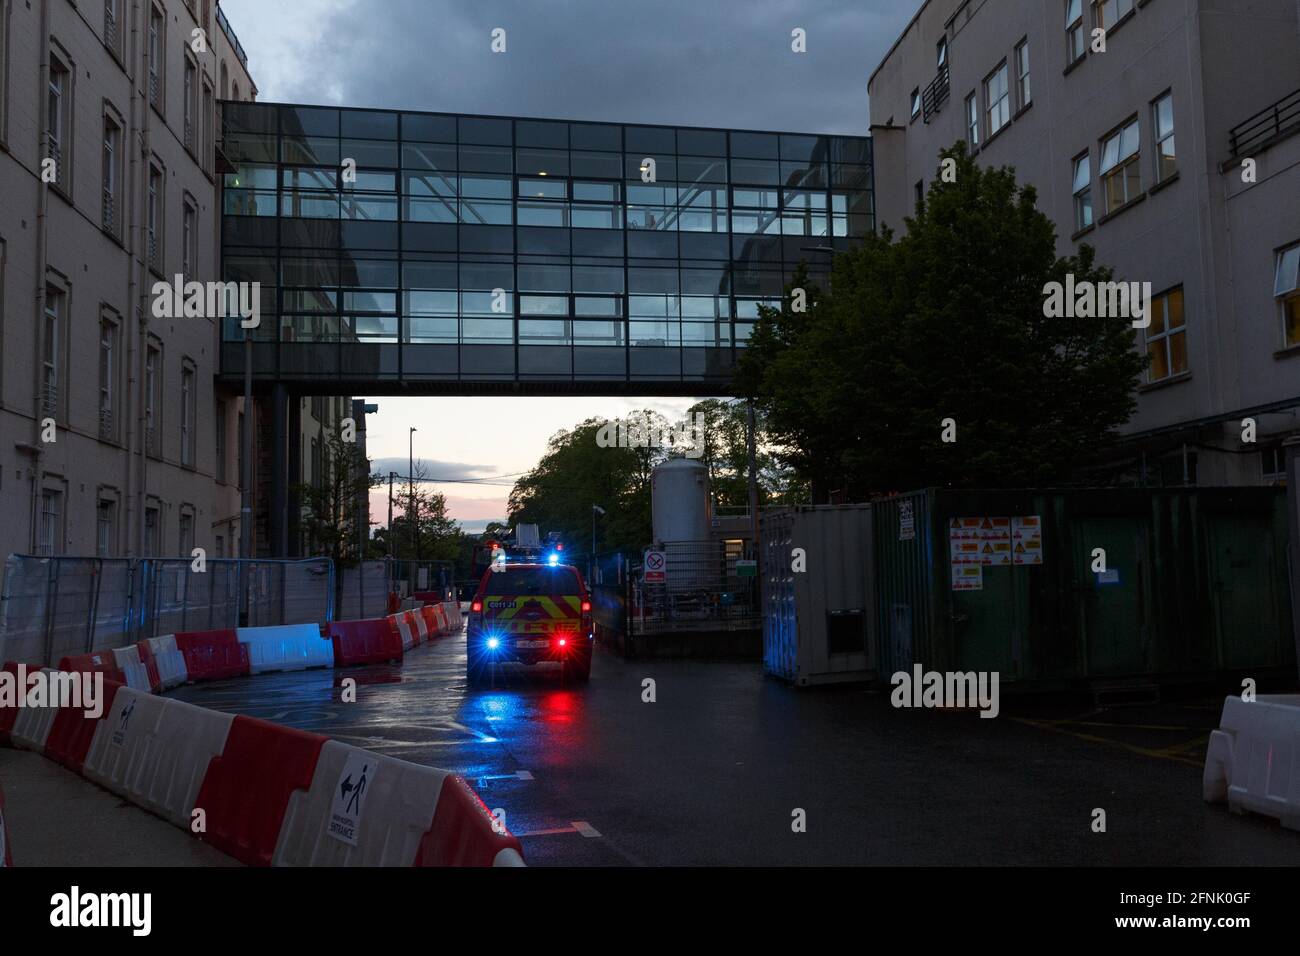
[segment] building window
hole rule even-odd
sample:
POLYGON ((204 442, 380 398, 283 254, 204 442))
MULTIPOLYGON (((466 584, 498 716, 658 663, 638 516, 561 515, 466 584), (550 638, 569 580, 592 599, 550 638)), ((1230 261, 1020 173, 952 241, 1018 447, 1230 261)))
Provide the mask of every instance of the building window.
POLYGON ((158 273, 162 271, 162 231, 164 195, 164 177, 162 171, 158 166, 151 163, 149 169, 146 224, 147 230, 147 259, 149 267, 158 273))
POLYGON ((145 557, 156 557, 161 556, 161 512, 157 505, 151 504, 146 506, 145 513, 145 520, 144 539, 142 545, 145 557))
POLYGON ((1106 213, 1112 213, 1137 198, 1141 191, 1140 154, 1140 130, 1139 121, 1135 118, 1102 142, 1100 172, 1105 197, 1106 213))
POLYGON ((1134 10, 1134 0, 1094 0, 1095 18, 1095 27, 1110 30, 1121 20, 1134 10))
POLYGON ((205 172, 212 172, 215 155, 215 139, 214 135, 215 121, 215 107, 212 88, 205 79, 203 83, 202 104, 202 145, 201 166, 205 172))
POLYGON ((145 445, 146 453, 158 458, 160 445, 159 410, 161 367, 161 350, 157 345, 151 344, 146 349, 144 376, 144 389, 145 445))
POLYGON ((1085 27, 1083 13, 1083 0, 1066 0, 1065 28, 1067 35, 1067 60, 1071 65, 1083 58, 1087 53, 1085 27))
POLYGON ((910 117, 913 121, 921 112, 922 105, 921 100, 921 93, 919 88, 912 90, 911 97, 910 117))
POLYGON ((1010 121, 1010 108, 1009 73, 1007 61, 1003 61, 997 68, 984 82, 988 132, 990 138, 1010 121))
POLYGON ((104 7, 104 43, 114 55, 120 60, 122 56, 122 41, 123 27, 121 14, 122 10, 122 0, 105 0, 104 7))
POLYGON ((1286 452, 1282 444, 1279 442, 1265 446, 1261 450, 1261 478, 1264 484, 1273 485, 1280 485, 1285 484, 1287 479, 1286 466, 1286 452))
POLYGON ((227 412, 226 403, 218 397, 215 403, 215 448, 216 458, 215 475, 217 482, 227 482, 227 412))
POLYGON ((948 59, 948 45, 947 38, 945 37, 938 41, 936 49, 936 67, 940 71, 947 65, 948 59))
POLYGON ((117 323, 108 318, 102 318, 100 327, 98 431, 100 440, 109 441, 116 441, 116 381, 118 362, 118 350, 117 346, 118 328, 117 323))
POLYGON ((197 264, 198 248, 197 210, 192 201, 187 198, 184 203, 182 228, 183 246, 182 271, 185 278, 189 280, 193 278, 197 264))
POLYGON ((148 73, 149 97, 151 105, 161 113, 164 109, 165 43, 165 16, 156 6, 150 5, 148 44, 148 73))
POLYGON ((1152 106, 1154 135, 1156 142, 1156 183, 1164 182, 1177 172, 1172 94, 1168 92, 1153 102, 1152 106))
POLYGON ((1150 382, 1156 382, 1186 373, 1188 369, 1183 290, 1179 287, 1153 297, 1151 304, 1151 323, 1146 332, 1146 344, 1150 362, 1148 375, 1150 382))
POLYGON ((61 334, 66 306, 66 292, 54 286, 47 284, 44 311, 44 320, 42 350, 42 380, 41 403, 43 416, 58 419, 60 406, 60 350, 61 334))
POLYGON ((1090 155, 1086 152, 1073 159, 1072 190, 1073 194, 1075 230, 1080 231, 1093 225, 1093 212, 1091 190, 1090 155))
POLYGON ((7 125, 6 121, 7 113, 8 89, 7 79, 9 63, 8 46, 8 0, 0 0, 0 143, 5 140, 7 125))
POLYGON ((1030 67, 1029 58, 1029 48, 1027 39, 1020 42, 1015 49, 1015 61, 1016 67, 1019 109, 1023 109, 1031 103, 1030 67))
POLYGON ((44 489, 41 494, 41 517, 39 529, 38 554, 47 555, 55 555, 62 554, 64 545, 63 514, 63 496, 61 491, 53 489, 44 489))
POLYGON ((103 120, 102 193, 102 227, 113 236, 121 236, 121 160, 122 128, 113 116, 106 113, 103 120))
POLYGON ((1278 252, 1275 267, 1275 297, 1279 304, 1282 320, 1283 347, 1300 346, 1300 242, 1278 252))
POLYGON ((68 191, 71 187, 71 177, 64 168, 65 162, 71 163, 72 125, 72 75, 70 69, 60 58, 52 54, 49 65, 47 95, 47 157, 54 162, 54 183, 68 191))
POLYGON ((185 147, 193 154, 197 149, 195 138, 196 134, 197 99, 198 93, 197 72, 194 64, 187 55, 185 59, 183 83, 183 139, 185 147))
POLYGON ((195 460, 196 382, 195 368, 187 362, 183 364, 181 374, 181 406, 180 410, 181 450, 181 466, 194 467, 195 460))
POLYGON ((194 515, 187 511, 181 511, 178 522, 178 538, 179 554, 184 557, 191 556, 194 546, 194 515))
POLYGON ((924 184, 923 180, 918 180, 914 187, 914 201, 916 209, 920 210, 924 201, 924 184))
POLYGON ((100 498, 97 505, 96 540, 96 554, 102 558, 111 557, 115 554, 116 531, 116 502, 108 498, 100 498))
POLYGON ((980 138, 979 133, 979 117, 978 98, 976 93, 972 92, 967 97, 965 101, 967 133, 968 143, 973 149, 979 145, 980 138))

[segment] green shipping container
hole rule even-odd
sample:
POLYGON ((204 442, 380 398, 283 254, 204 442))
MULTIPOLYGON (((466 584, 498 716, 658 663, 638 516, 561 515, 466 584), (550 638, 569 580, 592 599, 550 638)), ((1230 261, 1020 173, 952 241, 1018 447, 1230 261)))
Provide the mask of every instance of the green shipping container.
POLYGON ((1092 489, 1049 491, 969 491, 930 489, 873 501, 876 590, 875 631, 884 676, 920 663, 929 670, 997 670, 1005 681, 1053 682, 1140 677, 1155 680, 1206 679, 1232 672, 1257 677, 1297 672, 1287 573, 1286 494, 1275 488, 1207 488, 1199 489, 1092 489))

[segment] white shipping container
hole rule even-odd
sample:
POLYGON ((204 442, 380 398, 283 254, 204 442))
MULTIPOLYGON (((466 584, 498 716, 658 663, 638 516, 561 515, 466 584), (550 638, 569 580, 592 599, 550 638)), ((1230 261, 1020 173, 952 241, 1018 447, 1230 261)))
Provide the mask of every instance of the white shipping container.
POLYGON ((872 511, 869 505, 796 507, 761 516, 761 573, 765 672, 801 686, 834 682, 873 681, 878 678, 873 587, 872 511), (796 570, 800 565, 796 549, 802 549, 803 570, 796 570))

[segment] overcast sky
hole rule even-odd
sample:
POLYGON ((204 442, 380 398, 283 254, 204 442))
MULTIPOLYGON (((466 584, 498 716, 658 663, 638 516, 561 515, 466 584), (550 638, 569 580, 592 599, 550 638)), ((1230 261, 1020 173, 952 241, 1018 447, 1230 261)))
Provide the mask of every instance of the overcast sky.
MULTIPOLYGON (((295 0, 222 0, 221 5, 249 57, 250 70, 263 101, 824 133, 865 134, 868 128, 867 78, 920 5, 920 0, 421 0, 295 0), (806 31, 806 53, 791 52, 791 30, 806 31), (506 53, 491 52, 492 30, 505 29, 506 53)), ((595 415, 611 416, 646 406, 678 418, 690 401, 583 398, 404 399, 378 397, 380 412, 367 423, 371 457, 407 463, 409 426, 416 425, 415 451, 435 477, 457 478, 516 475, 534 465, 553 432, 595 415)), ((490 485, 444 484, 453 516, 473 530, 504 514, 509 478, 490 485)), ((378 520, 386 520, 386 490, 376 498, 378 520)))

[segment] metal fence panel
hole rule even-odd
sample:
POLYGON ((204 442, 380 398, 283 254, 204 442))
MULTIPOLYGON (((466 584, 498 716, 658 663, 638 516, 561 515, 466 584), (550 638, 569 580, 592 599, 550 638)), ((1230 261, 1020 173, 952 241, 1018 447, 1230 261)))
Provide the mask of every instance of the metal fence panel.
POLYGON ((336 570, 341 579, 335 616, 336 620, 361 620, 383 616, 387 610, 390 569, 386 560, 362 562, 361 566, 336 570))
POLYGON ((328 558, 293 561, 222 559, 208 561, 203 571, 194 570, 189 559, 106 559, 70 556, 47 557, 15 555, 6 560, 0 623, 0 662, 7 660, 55 666, 62 657, 124 646, 142 639, 170 633, 236 627, 240 623, 241 586, 249 584, 248 626, 328 622, 333 616, 333 564, 328 558))
POLYGON ((669 542, 661 547, 665 553, 666 577, 662 583, 645 583, 643 569, 634 569, 633 600, 631 627, 634 634, 671 633, 689 631, 707 632, 757 630, 762 626, 758 596, 757 577, 738 574, 737 561, 752 559, 753 547, 747 544, 743 551, 730 550, 725 541, 699 541, 695 542, 669 542))

